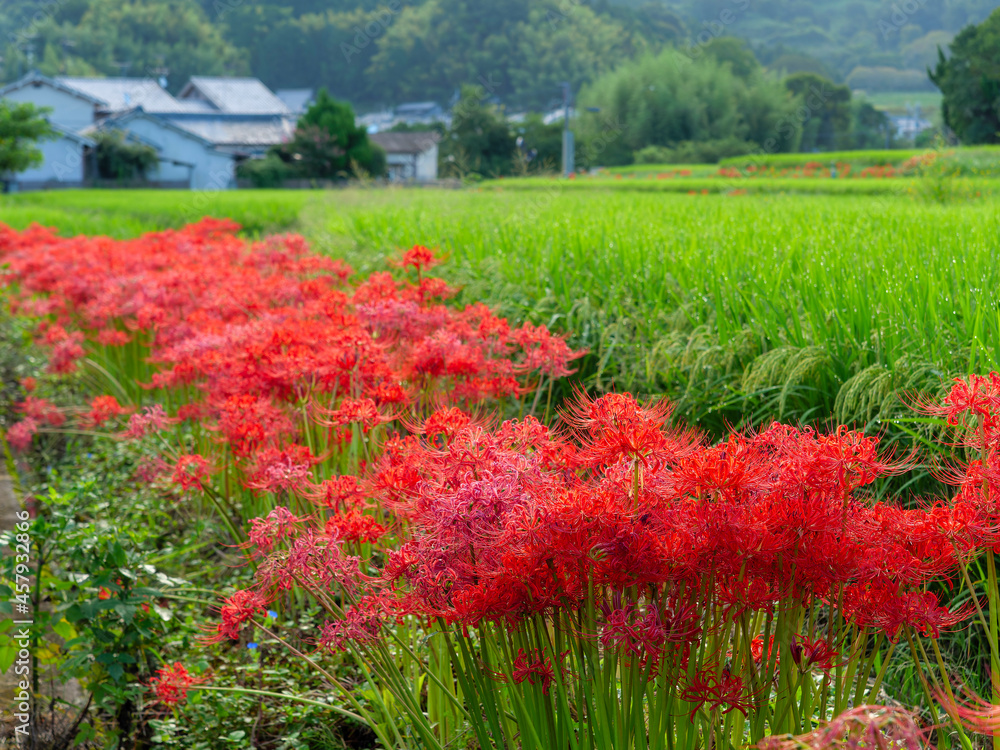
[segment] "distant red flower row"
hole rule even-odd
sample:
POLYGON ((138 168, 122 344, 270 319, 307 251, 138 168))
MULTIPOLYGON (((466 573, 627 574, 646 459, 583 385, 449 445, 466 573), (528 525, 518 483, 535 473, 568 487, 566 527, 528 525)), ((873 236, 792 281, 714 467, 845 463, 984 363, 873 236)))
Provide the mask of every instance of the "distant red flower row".
MULTIPOLYGON (((179 418, 198 418, 227 438, 237 456, 248 457, 261 449, 282 450, 296 439, 296 423, 304 412, 332 429, 362 419, 368 426, 441 401, 465 404, 521 395, 542 377, 558 378, 571 372, 570 362, 581 355, 542 326, 512 326, 480 303, 460 309, 442 304, 455 290, 424 272, 441 262, 430 249, 418 246, 406 252, 396 266, 416 270, 417 280, 399 280, 382 271, 351 285, 351 269, 340 261, 310 253, 303 238, 289 234, 250 244, 236 236, 236 223, 207 219, 180 230, 155 233, 122 242, 105 237, 62 238, 38 225, 20 233, 0 225, 0 259, 7 267, 4 280, 16 290, 14 311, 40 317, 39 341, 50 349, 50 370, 70 372, 88 347, 123 347, 134 341, 147 348, 137 352, 161 366, 148 386, 166 388, 193 385, 205 395, 201 402, 183 406, 179 418)), ((11 441, 23 448, 43 423, 56 427, 61 416, 36 399, 24 403, 25 421, 11 430, 11 441)), ((105 396, 90 412, 90 425, 99 425, 124 410, 105 396)), ((136 438, 155 426, 149 414, 135 415, 129 433, 136 438)), ((182 470, 181 483, 195 483, 197 478, 182 470)))

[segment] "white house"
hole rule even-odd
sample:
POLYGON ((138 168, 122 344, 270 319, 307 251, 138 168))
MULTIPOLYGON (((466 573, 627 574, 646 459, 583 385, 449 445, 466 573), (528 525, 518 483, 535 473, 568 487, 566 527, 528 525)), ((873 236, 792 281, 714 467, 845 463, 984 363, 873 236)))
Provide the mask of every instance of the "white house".
POLYGON ((424 132, 386 132, 369 134, 369 140, 386 150, 389 181, 400 182, 426 182, 436 180, 438 175, 438 144, 441 136, 433 130, 424 132))
POLYGON ((162 116, 145 112, 141 107, 103 120, 95 129, 113 129, 122 131, 126 138, 152 146, 157 151, 158 165, 155 171, 148 176, 151 180, 165 186, 189 187, 194 190, 218 190, 233 187, 235 183, 235 163, 232 154, 220 149, 212 142, 176 124, 162 116))
POLYGON ((52 110, 49 116, 50 122, 70 132, 78 132, 92 125, 97 121, 99 112, 107 106, 106 102, 83 91, 67 85, 57 79, 49 78, 37 73, 31 73, 23 78, 0 89, 0 97, 16 102, 30 102, 39 107, 46 107, 52 110))
POLYGON ((95 144, 90 139, 56 125, 52 125, 59 137, 54 140, 46 140, 39 143, 38 147, 43 157, 43 163, 18 174, 12 185, 12 189, 39 189, 57 187, 79 187, 84 184, 86 165, 85 161, 89 156, 89 150, 95 144))
POLYGON ((104 78, 48 77, 35 71, 0 90, 0 97, 50 108, 49 121, 59 128, 62 137, 57 142, 44 144, 45 166, 19 176, 13 188, 81 184, 87 179, 88 151, 94 144, 87 138, 102 129, 121 128, 129 138, 155 146, 161 165, 149 178, 163 185, 187 186, 193 189, 222 189, 234 185, 235 160, 262 155, 271 147, 292 138, 298 114, 255 78, 192 77, 175 98, 156 81, 148 78, 104 78), (64 179, 55 179, 56 171, 68 175, 66 165, 77 160, 64 155, 76 147, 82 150, 78 171, 64 179))

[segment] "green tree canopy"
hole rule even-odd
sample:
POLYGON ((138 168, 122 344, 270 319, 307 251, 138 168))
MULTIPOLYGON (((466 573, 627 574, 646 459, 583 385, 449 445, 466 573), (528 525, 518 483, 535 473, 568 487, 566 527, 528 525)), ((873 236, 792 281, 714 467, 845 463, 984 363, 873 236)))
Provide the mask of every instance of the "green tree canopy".
POLYGON ((379 176, 385 172, 385 154, 380 148, 371 143, 364 128, 356 125, 354 112, 349 104, 335 99, 324 89, 320 89, 314 102, 298 122, 294 137, 290 142, 277 148, 276 152, 285 161, 293 166, 296 173, 302 177, 329 179, 353 173, 359 168, 372 175, 379 176))
POLYGON ((681 52, 667 49, 657 55, 646 55, 602 77, 581 93, 580 150, 581 164, 618 164, 631 162, 635 152, 650 146, 677 148, 684 144, 712 142, 717 145, 707 151, 724 155, 761 149, 770 152, 796 151, 800 140, 801 122, 795 115, 797 100, 781 83, 758 70, 743 78, 735 74, 730 63, 721 63, 712 55, 701 55, 693 59, 681 52))
POLYGON ((803 151, 828 151, 844 147, 851 122, 851 90, 845 85, 837 85, 822 76, 812 73, 803 72, 791 75, 784 80, 787 90, 800 99, 809 116, 803 123, 802 139, 799 148, 803 151))
POLYGON ((942 114, 945 122, 963 142, 971 144, 1000 144, 1000 7, 978 26, 971 25, 963 29, 950 45, 950 59, 939 49, 939 59, 934 71, 930 72, 931 79, 943 93, 942 114))
POLYGON ((496 106, 490 103, 488 93, 480 86, 467 85, 462 88, 461 97, 452 114, 452 124, 440 147, 440 157, 445 167, 444 171, 461 176, 471 173, 491 177, 510 173, 516 145, 516 139, 502 113, 496 106))
POLYGON ((56 132, 44 117, 48 110, 36 108, 32 103, 16 103, 0 99, 0 177, 10 176, 42 163, 43 157, 36 144, 39 140, 56 137, 56 132))

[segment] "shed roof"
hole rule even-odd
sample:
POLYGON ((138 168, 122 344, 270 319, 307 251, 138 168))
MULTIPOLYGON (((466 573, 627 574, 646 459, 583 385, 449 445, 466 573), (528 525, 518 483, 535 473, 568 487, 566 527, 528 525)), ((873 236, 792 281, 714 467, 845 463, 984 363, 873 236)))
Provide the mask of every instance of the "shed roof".
POLYGON ((422 132, 385 132, 370 134, 369 139, 374 143, 382 147, 387 153, 408 154, 420 154, 429 150, 440 141, 441 136, 435 131, 424 131, 422 132))
POLYGON ((166 118, 173 124, 219 147, 260 147, 274 145, 288 141, 294 135, 295 125, 294 118, 290 116, 273 116, 269 117, 253 116, 222 116, 217 115, 195 116, 186 115, 166 118))
POLYGON ((314 99, 314 90, 310 88, 295 88, 293 89, 276 89, 275 94, 279 99, 283 101, 290 110, 295 113, 301 113, 306 111, 308 104, 314 99))

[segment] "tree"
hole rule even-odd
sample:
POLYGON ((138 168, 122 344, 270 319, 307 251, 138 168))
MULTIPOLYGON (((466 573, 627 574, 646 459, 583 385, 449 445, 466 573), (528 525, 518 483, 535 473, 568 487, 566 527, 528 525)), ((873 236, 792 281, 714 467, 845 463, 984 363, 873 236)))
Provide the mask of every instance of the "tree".
POLYGON ((755 55, 744 40, 733 37, 724 36, 715 38, 704 45, 703 53, 712 57, 721 64, 727 64, 734 75, 745 80, 749 79, 759 70, 760 65, 755 55))
POLYGON ((146 178, 147 174, 158 166, 157 150, 149 145, 127 141, 122 130, 110 130, 95 134, 95 158, 98 175, 103 179, 129 181, 136 179, 142 180, 146 178))
POLYGON ((962 142, 972 144, 1000 144, 1000 7, 981 24, 968 26, 961 31, 950 45, 950 59, 939 49, 939 58, 935 71, 928 71, 931 79, 943 93, 942 112, 944 121, 956 134, 962 142))
POLYGON ((837 85, 827 79, 813 73, 796 73, 784 79, 785 86, 791 93, 799 98, 808 112, 808 117, 803 124, 803 131, 800 149, 805 152, 834 150, 843 146, 852 121, 850 109, 851 91, 846 85, 837 85))
POLYGON ((649 55, 620 66, 613 72, 602 77, 580 94, 581 114, 578 130, 581 147, 577 152, 584 165, 631 163, 634 153, 652 145, 706 155, 732 155, 761 149, 768 153, 793 151, 798 147, 801 123, 795 115, 796 99, 781 83, 758 70, 742 78, 733 73, 731 62, 721 63, 712 55, 700 55, 694 58, 673 49, 667 49, 655 56, 649 55))
POLYGON ((32 103, 16 103, 0 99, 0 177, 15 174, 42 163, 43 159, 42 152, 35 146, 38 141, 56 137, 57 133, 44 117, 49 110, 45 108, 36 108, 32 103))
POLYGON ((894 146, 891 121, 884 113, 862 98, 855 98, 851 101, 850 110, 851 123, 847 141, 845 148, 861 150, 890 148, 894 146))
POLYGON ((360 169, 372 176, 381 176, 385 171, 385 154, 383 150, 369 141, 366 129, 356 125, 354 112, 350 105, 335 99, 324 89, 320 89, 313 104, 298 122, 294 137, 289 143, 277 148, 276 152, 283 161, 292 165, 296 173, 308 178, 330 179, 340 177, 346 174, 356 174, 360 169))
POLYGON ((466 172, 491 177, 510 173, 516 144, 516 138, 498 108, 490 102, 482 88, 474 86, 463 86, 461 96, 452 113, 452 125, 440 147, 440 157, 445 164, 446 170, 463 176, 466 172))

